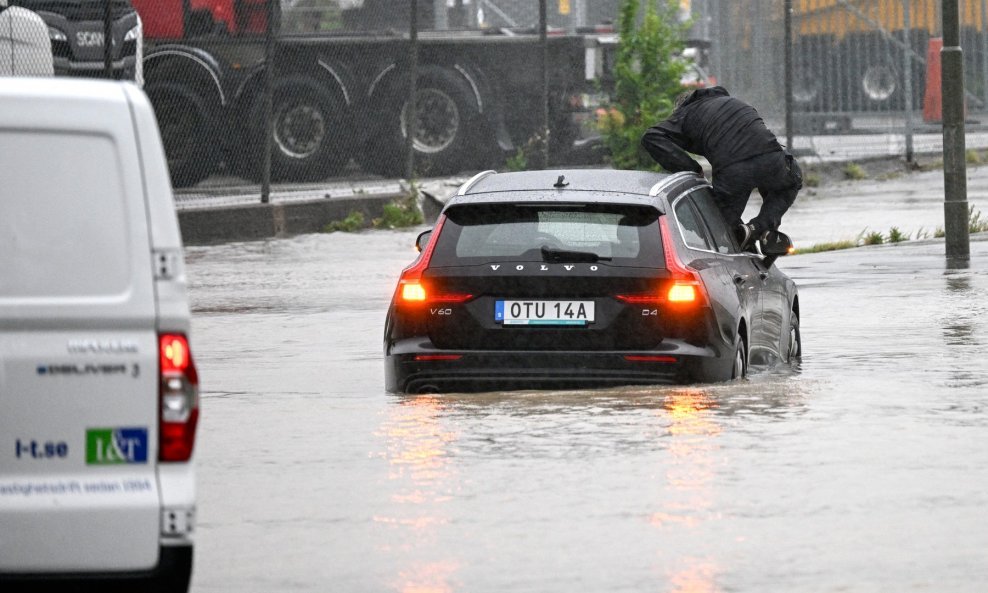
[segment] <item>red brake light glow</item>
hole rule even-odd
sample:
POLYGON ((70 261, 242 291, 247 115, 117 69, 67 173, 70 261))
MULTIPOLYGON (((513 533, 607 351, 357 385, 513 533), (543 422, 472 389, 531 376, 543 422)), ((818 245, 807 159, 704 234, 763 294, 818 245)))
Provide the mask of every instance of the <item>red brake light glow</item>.
POLYGON ((159 420, 159 460, 169 462, 186 462, 191 458, 194 446, 199 410, 199 400, 198 377, 186 336, 182 334, 160 334, 159 339, 159 397, 160 401, 159 420))
POLYGON ((644 362, 667 363, 677 363, 677 358, 673 356, 651 355, 627 355, 623 358, 630 362, 644 362))

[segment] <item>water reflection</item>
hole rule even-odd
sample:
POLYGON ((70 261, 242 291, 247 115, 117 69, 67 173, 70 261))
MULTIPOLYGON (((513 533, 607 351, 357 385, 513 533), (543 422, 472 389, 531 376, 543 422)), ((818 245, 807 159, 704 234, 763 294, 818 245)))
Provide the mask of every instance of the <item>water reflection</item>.
POLYGON ((394 536, 385 538, 381 551, 399 556, 393 589, 402 593, 451 593, 455 590, 451 582, 460 564, 446 554, 435 557, 436 551, 444 549, 439 544, 439 531, 450 522, 446 505, 453 497, 456 472, 449 454, 450 445, 457 440, 456 433, 445 428, 443 421, 444 403, 435 396, 424 395, 401 399, 387 408, 387 415, 379 433, 386 443, 385 457, 388 463, 387 486, 391 491, 392 515, 373 517, 376 524, 398 531, 394 536), (395 547, 389 542, 400 542, 395 547))
MULTIPOLYGON (((666 441, 669 457, 665 464, 665 487, 661 491, 660 509, 651 514, 648 521, 653 527, 664 530, 693 530, 704 522, 716 519, 713 483, 717 464, 721 457, 718 436, 723 432, 714 414, 719 404, 709 390, 700 388, 684 388, 667 391, 663 398, 663 407, 657 411, 660 424, 666 426, 666 441)), ((714 580, 718 570, 717 563, 712 559, 700 560, 689 557, 679 557, 675 563, 676 567, 668 576, 669 590, 674 593, 714 593, 720 591, 714 580)))

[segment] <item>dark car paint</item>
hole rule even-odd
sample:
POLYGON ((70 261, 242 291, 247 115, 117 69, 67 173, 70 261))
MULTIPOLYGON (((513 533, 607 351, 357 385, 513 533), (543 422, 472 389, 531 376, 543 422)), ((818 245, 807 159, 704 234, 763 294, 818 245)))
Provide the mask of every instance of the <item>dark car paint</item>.
MULTIPOLYGON (((389 311, 385 338, 387 387, 389 391, 429 391, 444 388, 525 388, 632 383, 666 383, 698 380, 726 380, 732 377, 734 353, 740 339, 745 346, 746 358, 752 365, 787 359, 790 311, 795 305, 796 285, 773 265, 767 265, 761 255, 739 252, 733 239, 729 254, 688 247, 673 213, 676 202, 699 190, 709 190, 709 184, 700 177, 671 176, 666 186, 670 198, 655 196, 657 209, 665 213, 674 231, 669 234, 681 263, 696 271, 701 277, 710 307, 704 313, 708 339, 705 344, 692 344, 678 340, 662 340, 657 345, 640 349, 642 353, 655 354, 668 353, 683 357, 679 362, 661 369, 637 370, 620 358, 630 351, 591 350, 579 355, 579 349, 557 352, 572 361, 586 355, 589 369, 577 363, 569 367, 558 366, 551 351, 458 350, 463 358, 453 363, 415 363, 409 357, 420 352, 444 352, 424 336, 395 340, 394 303, 389 311), (497 368, 511 369, 511 375, 498 376, 497 368), (493 372, 477 370, 489 367, 493 372)), ((539 192, 541 200, 561 200, 560 192, 539 192)), ((507 195, 497 195, 499 201, 510 199, 507 195)))

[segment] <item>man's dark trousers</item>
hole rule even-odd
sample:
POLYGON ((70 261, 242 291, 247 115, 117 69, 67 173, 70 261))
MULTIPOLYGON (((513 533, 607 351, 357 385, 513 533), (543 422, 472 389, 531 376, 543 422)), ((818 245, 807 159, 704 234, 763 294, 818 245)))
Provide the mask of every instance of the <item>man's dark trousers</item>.
POLYGON ((753 189, 757 188, 762 197, 763 204, 758 215, 749 222, 753 225, 756 235, 768 230, 776 230, 781 222, 781 218, 793 203, 799 190, 799 184, 793 172, 789 170, 785 153, 781 151, 774 151, 735 163, 721 169, 713 171, 713 190, 715 201, 721 210, 726 221, 733 227, 742 223, 741 217, 753 189))

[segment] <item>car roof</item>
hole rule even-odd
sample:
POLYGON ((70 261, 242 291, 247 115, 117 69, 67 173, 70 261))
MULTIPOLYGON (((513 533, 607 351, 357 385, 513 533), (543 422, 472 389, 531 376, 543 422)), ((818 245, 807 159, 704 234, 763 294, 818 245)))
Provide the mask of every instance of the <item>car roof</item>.
POLYGON ((686 172, 673 174, 644 171, 601 169, 567 169, 501 173, 486 171, 478 174, 462 185, 456 196, 447 202, 446 208, 470 204, 551 202, 567 203, 582 202, 588 203, 603 202, 650 206, 664 213, 665 190, 682 181, 700 178, 694 174, 686 172))

